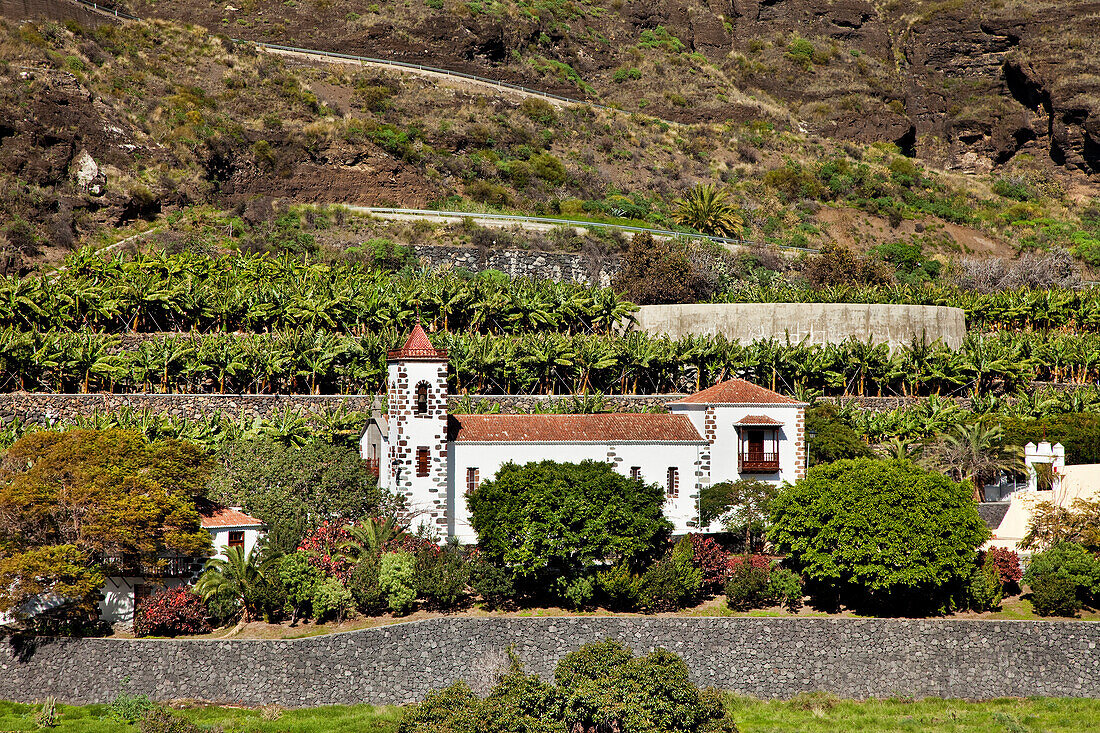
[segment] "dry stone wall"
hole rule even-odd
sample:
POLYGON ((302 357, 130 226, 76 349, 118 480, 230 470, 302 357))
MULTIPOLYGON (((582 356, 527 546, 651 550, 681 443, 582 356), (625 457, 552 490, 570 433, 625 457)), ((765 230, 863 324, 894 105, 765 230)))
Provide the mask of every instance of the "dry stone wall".
MULTIPOLYGON (((271 395, 197 394, 82 394, 0 393, 0 422, 7 424, 17 420, 45 425, 64 420, 126 410, 142 411, 195 420, 218 415, 233 419, 243 416, 249 419, 272 417, 288 409, 316 415, 339 409, 369 413, 373 405, 381 405, 380 398, 372 395, 271 395)), ((546 409, 563 404, 570 405, 574 397, 562 395, 490 395, 450 395, 449 402, 451 412, 474 409, 482 403, 489 407, 498 406, 501 413, 531 412, 538 408, 546 409)), ((609 395, 602 397, 605 409, 616 412, 664 411, 666 403, 683 398, 683 394, 659 395, 609 395)), ((854 401, 861 410, 886 411, 918 403, 921 398, 903 397, 864 397, 860 398, 837 398, 838 402, 854 401)), ((969 405, 969 400, 959 398, 958 403, 965 408, 969 405)))
POLYGON ((421 699, 428 691, 462 678, 483 691, 512 648, 527 668, 548 679, 561 657, 588 642, 617 638, 641 654, 663 646, 684 658, 696 683, 766 698, 787 698, 804 691, 823 691, 851 698, 902 696, 964 698, 1019 696, 1100 697, 1100 624, 1085 622, 1024 622, 795 618, 715 618, 575 617, 571 618, 443 618, 299 640, 125 640, 121 639, 5 640, 0 655, 0 700, 33 701, 52 695, 67 703, 109 702, 121 689, 163 700, 186 698, 256 705, 306 706, 355 703, 398 704, 421 699))
POLYGON ((492 269, 502 271, 513 277, 528 277, 591 285, 609 286, 619 268, 618 257, 596 258, 565 252, 551 252, 534 250, 500 249, 437 245, 414 245, 415 254, 422 264, 434 268, 450 267, 476 272, 492 269))

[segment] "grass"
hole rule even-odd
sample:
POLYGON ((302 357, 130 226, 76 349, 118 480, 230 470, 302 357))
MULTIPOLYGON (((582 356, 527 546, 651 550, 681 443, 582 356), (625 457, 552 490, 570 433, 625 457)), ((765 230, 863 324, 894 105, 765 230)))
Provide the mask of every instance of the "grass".
MULTIPOLYGON (((897 698, 863 701, 843 700, 820 693, 800 695, 788 701, 767 701, 730 695, 727 702, 741 733, 818 733, 919 731, 923 733, 982 733, 1004 731, 1008 733, 1080 733, 1100 730, 1100 701, 1057 698, 1004 699, 984 701, 897 698)), ((201 725, 221 727, 227 733, 274 733, 278 732, 313 733, 389 733, 396 730, 401 716, 400 708, 353 705, 279 711, 275 721, 269 711, 234 707, 198 706, 181 709, 180 714, 201 725)), ((99 733, 135 731, 139 728, 106 719, 107 706, 99 705, 78 707, 59 705, 59 725, 53 729, 62 733, 99 733)), ((34 716, 37 706, 0 702, 0 731, 36 730, 34 716)))

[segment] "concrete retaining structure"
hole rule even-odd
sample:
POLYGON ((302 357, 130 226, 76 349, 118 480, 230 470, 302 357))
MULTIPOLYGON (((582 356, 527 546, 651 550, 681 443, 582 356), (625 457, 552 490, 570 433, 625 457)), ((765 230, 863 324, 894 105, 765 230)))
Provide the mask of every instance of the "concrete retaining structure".
POLYGON ((982 698, 1013 696, 1100 697, 1100 624, 1087 622, 1015 622, 879 619, 574 617, 570 618, 442 618, 298 640, 124 640, 118 639, 6 640, 0 653, 0 699, 35 701, 50 695, 69 703, 109 702, 122 690, 162 700, 185 698, 258 705, 308 706, 353 703, 400 704, 421 699, 428 691, 462 678, 484 691, 512 647, 527 668, 548 679, 560 658, 585 643, 611 638, 624 642, 641 654, 661 646, 685 658, 696 683, 766 698, 786 698, 805 691, 822 691, 853 698, 892 696, 982 698))
POLYGON ((941 306, 831 303, 737 303, 733 304, 687 304, 642 306, 637 314, 637 330, 653 335, 667 335, 673 339, 688 335, 724 335, 729 339, 744 342, 773 338, 783 342, 789 334, 792 343, 808 336, 811 344, 839 343, 853 337, 863 341, 872 336, 876 342, 886 342, 893 350, 925 335, 930 343, 939 340, 952 349, 959 349, 966 335, 965 314, 962 309, 941 306))
POLYGON ((504 272, 513 278, 527 277, 608 287, 619 268, 619 258, 613 255, 601 259, 573 253, 512 249, 486 249, 464 246, 424 245, 413 245, 415 255, 422 265, 434 268, 449 267, 479 272, 490 269, 504 272))

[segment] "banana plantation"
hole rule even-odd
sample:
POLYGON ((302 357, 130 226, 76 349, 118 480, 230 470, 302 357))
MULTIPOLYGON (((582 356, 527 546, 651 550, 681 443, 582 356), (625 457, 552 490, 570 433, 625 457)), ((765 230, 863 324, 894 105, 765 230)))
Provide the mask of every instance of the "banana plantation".
MULTIPOLYGON (((451 390, 455 393, 554 394, 649 394, 694 391, 735 376, 799 397, 923 395, 982 397, 1010 394, 1034 381, 1091 384, 1100 379, 1100 335, 1094 334, 1007 332, 968 335, 959 351, 921 341, 890 352, 885 344, 852 340, 834 346, 771 340, 743 344, 720 337, 688 336, 676 340, 633 332, 625 334, 553 333, 491 334, 440 332, 432 336, 436 346, 449 349, 451 390)), ((344 335, 312 326, 249 334, 219 332, 147 336, 125 346, 121 335, 86 331, 24 330, 8 327, 0 330, 0 391, 306 394, 369 394, 383 392, 386 351, 399 347, 405 330, 392 327, 359 335, 344 335)))
MULTIPOLYGON (((88 249, 70 255, 62 269, 46 274, 0 279, 0 325, 24 329, 108 332, 256 332, 314 327, 352 336, 410 327, 418 316, 436 329, 459 333, 508 334, 552 331, 567 334, 606 334, 637 309, 609 288, 593 288, 547 280, 509 279, 498 271, 474 275, 452 271, 390 274, 353 263, 321 264, 287 254, 277 256, 237 254, 220 257, 158 252, 107 259, 88 249)), ((763 287, 747 284, 724 293, 718 300, 726 302, 851 302, 941 305, 962 308, 972 331, 1017 330, 1057 330, 1100 333, 1100 289, 1072 290, 1023 289, 985 294, 940 286, 849 287, 763 287)))

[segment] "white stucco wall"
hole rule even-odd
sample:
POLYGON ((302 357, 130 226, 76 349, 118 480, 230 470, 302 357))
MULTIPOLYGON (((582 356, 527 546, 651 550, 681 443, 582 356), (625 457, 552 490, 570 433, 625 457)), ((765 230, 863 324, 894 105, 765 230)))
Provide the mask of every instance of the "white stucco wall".
POLYGON ((1094 500, 1100 498, 1100 464, 1083 464, 1063 467, 1061 480, 1055 490, 1018 491, 1012 494, 1009 507, 999 526, 994 531, 986 546, 1000 547, 1018 551, 1018 544, 1027 532, 1033 513, 1035 505, 1041 502, 1050 502, 1057 506, 1070 508, 1077 499, 1094 500))
MULTIPOLYGON (((736 406, 714 405, 714 438, 711 456, 711 483, 734 481, 742 478, 779 483, 785 481, 794 482, 805 471, 805 455, 799 456, 799 443, 804 444, 804 407, 800 405, 742 405, 736 406), (738 471, 738 431, 734 423, 750 415, 762 415, 779 421, 783 424, 778 429, 779 472, 770 474, 747 474, 742 477, 738 471)), ((706 436, 705 416, 708 404, 670 404, 669 411, 673 414, 686 415, 702 436, 706 436)), ((766 441, 765 450, 770 444, 766 441)))
POLYGON ((244 553, 246 557, 251 553, 259 540, 262 533, 258 527, 218 527, 216 528, 207 528, 210 534, 215 557, 224 559, 226 549, 229 543, 229 531, 244 531, 244 553))
POLYGON ((174 587, 181 584, 183 580, 171 578, 158 579, 154 582, 141 577, 128 576, 124 577, 109 577, 101 590, 102 599, 99 604, 100 618, 110 624, 123 623, 132 623, 134 618, 135 585, 154 585, 159 588, 164 587, 174 587))
POLYGON ((448 515, 453 519, 447 530, 464 543, 476 543, 477 537, 469 523, 469 510, 465 500, 468 467, 477 467, 479 482, 493 478, 501 466, 510 461, 520 464, 550 460, 560 462, 579 462, 585 460, 609 461, 609 454, 614 453, 613 464, 618 473, 629 476, 632 466, 640 466, 642 480, 665 487, 668 467, 677 467, 679 474, 678 498, 665 500, 664 514, 674 523, 676 533, 692 531, 688 524, 697 520, 697 464, 707 449, 706 444, 676 443, 487 443, 462 441, 450 444, 449 500, 448 515))

